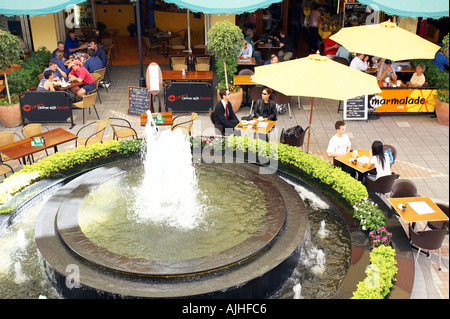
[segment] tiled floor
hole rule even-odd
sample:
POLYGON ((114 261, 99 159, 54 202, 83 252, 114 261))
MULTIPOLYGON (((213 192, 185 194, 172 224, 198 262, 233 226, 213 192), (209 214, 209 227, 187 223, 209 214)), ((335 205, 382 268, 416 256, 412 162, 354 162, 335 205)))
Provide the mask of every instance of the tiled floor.
MULTIPOLYGON (((377 139, 396 147, 398 153, 396 162, 393 166, 393 171, 399 173, 401 178, 411 179, 417 186, 419 194, 430 197, 439 202, 449 203, 449 127, 437 124, 436 119, 427 114, 388 115, 381 115, 379 120, 359 121, 347 121, 347 129, 354 148, 369 149, 372 142, 377 139)), ((128 86, 137 86, 139 74, 138 57, 126 57, 126 52, 133 52, 137 51, 133 44, 137 42, 136 38, 122 38, 111 71, 111 84, 108 90, 100 89, 102 103, 97 102, 96 106, 101 119, 111 116, 127 117, 139 134, 143 135, 143 129, 140 125, 138 117, 127 115, 128 101, 128 86), (126 66, 119 64, 131 64, 126 66)), ((442 248, 442 271, 437 270, 437 254, 432 254, 431 258, 420 257, 417 263, 415 283, 411 298, 449 298, 449 283, 448 272, 449 268, 448 249, 448 235, 442 248)), ((329 140, 334 133, 334 122, 342 119, 342 112, 338 113, 338 101, 323 99, 315 99, 313 110, 309 152, 328 160, 325 151, 329 140)), ((302 106, 299 110, 297 97, 291 99, 292 118, 287 114, 280 115, 272 139, 278 140, 281 129, 299 124, 304 128, 308 126, 311 107, 311 98, 301 97, 302 106)), ((205 131, 213 129, 208 114, 200 114, 193 127, 194 134, 198 135, 205 131)), ((44 124, 49 128, 62 127, 76 134, 82 126, 82 113, 74 110, 75 127, 69 130, 69 124, 44 124)), ((160 64, 162 68, 167 68, 167 59, 153 54, 154 61, 160 64)), ((7 128, 0 124, 0 132, 7 131, 21 132, 21 127, 7 128)), ((94 112, 87 112, 87 124, 97 119, 94 112)), ((249 107, 241 107, 237 115, 241 117, 249 113, 249 107)), ((107 127, 106 139, 112 138, 112 131, 107 127)), ((68 143, 63 147, 70 150, 75 143, 68 143)), ((146 67, 151 60, 148 56, 143 60, 146 67)), ((10 163, 18 168, 17 163, 10 163)))

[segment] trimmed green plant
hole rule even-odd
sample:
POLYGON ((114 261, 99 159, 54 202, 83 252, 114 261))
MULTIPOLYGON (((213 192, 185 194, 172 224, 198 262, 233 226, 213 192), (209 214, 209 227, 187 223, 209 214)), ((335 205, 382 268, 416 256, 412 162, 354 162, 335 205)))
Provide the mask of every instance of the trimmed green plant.
MULTIPOLYGON (((216 59, 216 73, 218 77, 218 84, 217 89, 221 89, 225 88, 229 90, 232 85, 233 74, 237 71, 237 58, 241 51, 244 40, 244 37, 240 28, 228 21, 221 21, 223 22, 218 22, 208 31, 207 42, 207 47, 209 51, 216 59)), ((240 90, 237 86, 235 90, 240 90)))
MULTIPOLYGON (((5 70, 9 68, 15 64, 20 63, 23 52, 20 46, 20 41, 17 37, 13 35, 8 31, 2 30, 0 28, 0 70, 5 70)), ((8 79, 5 71, 3 74, 5 81, 8 102, 11 106, 11 100, 8 79)))

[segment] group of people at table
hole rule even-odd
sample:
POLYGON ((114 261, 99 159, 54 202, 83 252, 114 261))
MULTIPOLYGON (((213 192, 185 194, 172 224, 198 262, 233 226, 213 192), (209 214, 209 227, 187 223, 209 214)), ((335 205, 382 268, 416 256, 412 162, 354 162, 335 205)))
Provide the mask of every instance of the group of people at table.
POLYGON ((71 92, 77 96, 81 97, 96 89, 96 83, 91 73, 103 68, 107 68, 107 59, 105 51, 101 48, 95 40, 89 43, 79 44, 79 40, 76 38, 74 30, 70 30, 69 35, 65 42, 58 42, 57 47, 53 52, 48 67, 44 71, 43 78, 39 83, 36 91, 55 91, 55 87, 56 83, 65 82, 77 82, 81 85, 71 87, 71 92), (83 58, 83 62, 78 59, 74 59, 74 54, 82 50, 87 50, 83 58))

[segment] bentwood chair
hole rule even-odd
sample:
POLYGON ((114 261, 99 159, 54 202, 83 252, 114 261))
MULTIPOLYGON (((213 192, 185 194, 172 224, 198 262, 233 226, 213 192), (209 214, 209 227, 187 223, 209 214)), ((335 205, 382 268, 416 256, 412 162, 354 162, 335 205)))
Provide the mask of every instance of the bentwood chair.
POLYGON ((290 103, 291 97, 285 95, 280 92, 276 91, 272 96, 272 100, 277 104, 283 105, 287 105, 288 106, 289 114, 290 118, 292 118, 290 103))
POLYGON ((254 103, 260 99, 262 98, 262 92, 264 88, 265 87, 259 86, 255 86, 251 87, 249 92, 251 101, 252 101, 250 110, 250 114, 254 114, 252 112, 254 103))
MULTIPOLYGON (((19 140, 23 138, 18 134, 13 132, 7 131, 3 131, 5 132, 0 132, 0 146, 6 145, 14 142, 16 136, 19 140)), ((5 162, 13 160, 13 159, 6 155, 2 153, 0 153, 0 163, 2 163, 4 164, 5 162)), ((20 160, 18 160, 20 165, 21 164, 22 164, 20 160)))
POLYGON ((415 197, 419 196, 417 190, 417 186, 411 180, 405 179, 397 179, 394 183, 391 190, 390 195, 391 198, 408 197, 415 197))
POLYGON ((2 175, 6 178, 7 177, 7 173, 14 173, 14 172, 13 168, 9 165, 5 163, 0 163, 0 175, 2 175))
POLYGON ((96 88, 93 90, 85 93, 88 95, 95 93, 96 93, 99 99, 100 103, 102 103, 99 92, 98 93, 99 84, 102 78, 101 74, 96 72, 91 73, 92 78, 93 77, 96 84, 96 88))
POLYGON ((155 41, 152 42, 150 38, 144 36, 143 38, 142 36, 145 46, 145 55, 144 53, 145 57, 147 53, 147 49, 150 53, 150 58, 152 58, 152 49, 156 49, 157 51, 158 56, 159 54, 159 48, 163 48, 162 44, 155 41))
POLYGON ((86 132, 84 131, 90 130, 93 125, 96 124, 94 133, 91 131, 89 136, 85 137, 80 137, 76 140, 75 145, 76 148, 78 145, 83 146, 89 145, 97 143, 101 143, 103 142, 103 138, 107 125, 106 121, 99 120, 95 122, 92 122, 84 126, 79 129, 76 135, 80 136, 81 131, 86 132))
POLYGON ((110 125, 113 131, 113 139, 117 139, 117 140, 131 137, 134 139, 139 139, 138 136, 137 132, 131 127, 131 123, 125 119, 119 118, 106 118, 106 122, 110 125))
POLYGON ((409 225, 409 234, 412 245, 418 247, 417 257, 415 263, 418 259, 422 249, 426 249, 430 252, 437 249, 439 253, 439 270, 441 270, 441 247, 446 235, 448 234, 448 230, 444 229, 438 229, 419 231, 415 231, 411 225, 409 225))
MULTIPOLYGON (((22 133, 25 138, 29 138, 29 137, 41 134, 43 131, 48 131, 48 128, 38 123, 32 123, 27 125, 22 128, 22 133)), ((47 151, 47 149, 45 149, 47 156, 49 155, 47 151)), ((34 156, 32 155, 31 155, 32 157, 34 156)), ((34 162, 34 157, 33 160, 34 162)))
POLYGON ((213 109, 210 113, 210 119, 215 128, 215 133, 216 135, 220 135, 224 136, 224 130, 222 126, 217 124, 215 124, 214 119, 214 111, 213 109))
POLYGON ((171 128, 172 131, 176 129, 181 129, 183 133, 191 135, 192 133, 192 127, 193 123, 198 116, 198 114, 196 113, 191 113, 191 117, 189 120, 181 122, 176 123, 176 119, 186 115, 180 115, 175 117, 174 119, 174 123, 171 128))
POLYGON ((397 156, 397 152, 396 148, 391 145, 385 144, 383 146, 383 152, 385 152, 390 149, 391 151, 391 152, 393 159, 393 163, 391 164, 394 164, 397 156))
POLYGON ((285 137, 284 141, 281 143, 293 146, 300 147, 303 149, 304 140, 307 132, 309 128, 309 126, 301 132, 298 136, 292 137, 285 137))
POLYGON ((75 109, 82 109, 83 111, 83 124, 85 124, 85 109, 89 109, 89 111, 91 107, 93 107, 96 113, 98 119, 100 119, 97 111, 95 106, 95 102, 97 97, 97 93, 91 93, 93 94, 86 95, 82 97, 82 101, 78 102, 72 104, 72 108, 75 109))

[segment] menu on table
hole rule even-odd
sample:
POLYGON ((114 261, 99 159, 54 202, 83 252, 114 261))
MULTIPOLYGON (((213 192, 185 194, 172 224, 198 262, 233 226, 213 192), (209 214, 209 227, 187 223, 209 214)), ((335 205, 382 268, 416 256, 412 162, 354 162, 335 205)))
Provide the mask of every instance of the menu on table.
POLYGON ((425 214, 434 213, 435 211, 424 201, 419 201, 417 202, 408 202, 408 204, 417 214, 421 215, 425 214))

